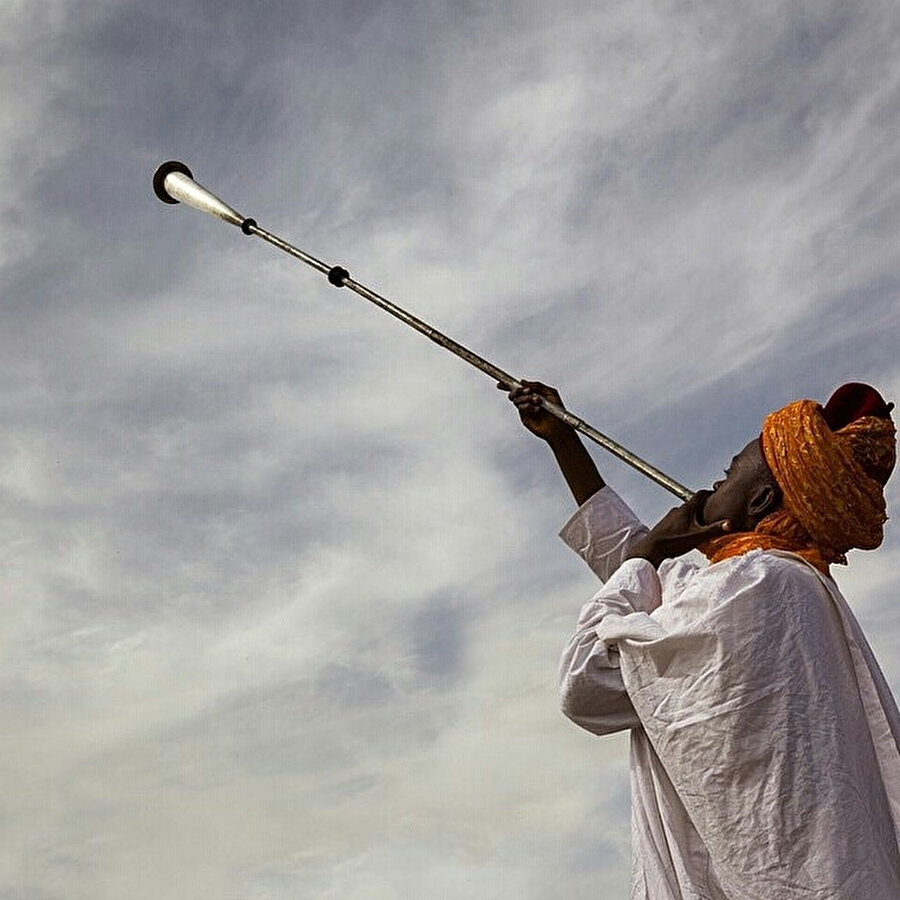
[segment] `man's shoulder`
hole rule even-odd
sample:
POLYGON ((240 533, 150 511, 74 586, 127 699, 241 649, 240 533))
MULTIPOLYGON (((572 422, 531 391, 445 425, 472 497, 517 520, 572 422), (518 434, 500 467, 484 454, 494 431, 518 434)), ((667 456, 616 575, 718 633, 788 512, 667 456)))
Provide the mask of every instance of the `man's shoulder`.
POLYGON ((771 584, 780 583, 813 586, 822 586, 823 579, 814 566, 797 554, 778 550, 761 550, 757 549, 713 564, 701 570, 707 578, 714 578, 726 581, 741 581, 750 584, 771 584))
POLYGON ((694 588, 699 591, 715 593, 718 601, 715 606, 752 607, 755 611, 776 619, 792 611, 806 610, 808 615, 822 612, 829 604, 829 591, 823 578, 817 570, 798 555, 778 551, 754 550, 742 555, 727 559, 698 571, 694 588))

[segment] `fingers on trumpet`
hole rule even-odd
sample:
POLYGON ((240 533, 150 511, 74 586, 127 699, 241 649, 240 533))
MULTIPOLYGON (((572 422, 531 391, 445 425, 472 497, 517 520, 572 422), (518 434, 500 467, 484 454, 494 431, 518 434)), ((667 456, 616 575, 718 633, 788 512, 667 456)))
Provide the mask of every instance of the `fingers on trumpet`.
MULTIPOLYGON (((562 401, 558 391, 554 388, 537 381, 530 381, 522 379, 519 386, 508 391, 508 397, 518 409, 523 410, 538 409, 542 408, 541 399, 545 399, 562 406, 562 401)), ((506 384, 497 383, 498 389, 507 390, 506 384)))
MULTIPOLYGON (((526 428, 538 436, 547 439, 557 436, 561 432, 570 429, 543 406, 542 399, 548 400, 559 406, 563 406, 559 393, 556 389, 540 382, 522 380, 519 386, 508 391, 508 397, 518 411, 522 422, 526 428)), ((505 385, 497 384, 498 389, 507 390, 505 385)))

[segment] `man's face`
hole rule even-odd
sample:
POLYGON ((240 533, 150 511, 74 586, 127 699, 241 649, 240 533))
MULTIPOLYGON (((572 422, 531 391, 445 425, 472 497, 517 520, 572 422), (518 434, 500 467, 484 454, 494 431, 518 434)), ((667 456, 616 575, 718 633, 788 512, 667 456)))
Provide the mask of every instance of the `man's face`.
POLYGON ((761 472, 766 470, 758 440, 754 439, 745 446, 733 459, 730 466, 725 472, 725 478, 716 482, 713 486, 713 493, 706 499, 701 513, 704 523, 708 524, 727 519, 731 524, 731 532, 752 530, 756 523, 748 520, 748 506, 755 490, 759 486, 761 472))

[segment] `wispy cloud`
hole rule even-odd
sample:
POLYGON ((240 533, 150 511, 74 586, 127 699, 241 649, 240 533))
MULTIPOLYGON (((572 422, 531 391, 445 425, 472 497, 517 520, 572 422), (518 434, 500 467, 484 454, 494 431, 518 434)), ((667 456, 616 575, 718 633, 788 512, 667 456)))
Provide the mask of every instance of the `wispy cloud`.
MULTIPOLYGON (((625 896, 628 870, 627 744, 623 736, 595 741, 567 726, 556 708, 554 676, 558 652, 594 580, 553 536, 572 508, 546 449, 522 433, 513 410, 484 377, 318 276, 194 211, 158 204, 148 182, 158 162, 183 157, 202 183, 263 224, 356 276, 515 374, 557 383, 575 410, 685 483, 708 484, 769 410, 801 395, 823 399, 842 380, 869 380, 898 400, 897 146, 900 17, 889 2, 693 7, 678 2, 605 4, 209 3, 7 3, 0 15, 0 181, 4 226, 0 241, 0 491, 3 576, 0 695, 4 791, 0 819, 0 894, 16 897, 444 897, 525 898, 625 896)), ((900 685, 893 649, 900 634, 892 587, 900 546, 892 521, 885 546, 838 575, 895 687, 900 685)), ((661 515, 672 498, 597 451, 606 475, 647 519, 661 515)))

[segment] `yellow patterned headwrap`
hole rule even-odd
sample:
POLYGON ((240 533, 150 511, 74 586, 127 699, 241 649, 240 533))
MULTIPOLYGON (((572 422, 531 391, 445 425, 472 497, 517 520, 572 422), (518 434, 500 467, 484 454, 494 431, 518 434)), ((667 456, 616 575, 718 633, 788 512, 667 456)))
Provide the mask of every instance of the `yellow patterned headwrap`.
POLYGON ((713 563, 755 549, 783 549, 800 554, 827 574, 829 563, 846 563, 845 553, 852 548, 873 549, 881 545, 886 512, 883 487, 894 466, 896 455, 896 435, 887 404, 870 388, 882 405, 878 415, 863 415, 857 418, 839 412, 839 419, 851 419, 833 431, 826 416, 829 411, 813 400, 798 400, 767 416, 760 439, 763 455, 783 494, 782 507, 759 522, 754 532, 737 533, 712 540, 701 548, 713 563))

